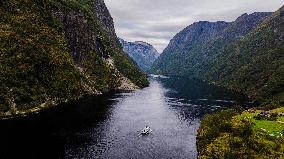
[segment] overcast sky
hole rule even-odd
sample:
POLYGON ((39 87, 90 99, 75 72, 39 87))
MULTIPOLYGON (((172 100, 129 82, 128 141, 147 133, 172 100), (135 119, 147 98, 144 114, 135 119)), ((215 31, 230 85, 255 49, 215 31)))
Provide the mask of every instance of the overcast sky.
POLYGON ((161 53, 162 51, 167 45, 172 37, 177 33, 187 26, 197 21, 233 21, 239 16, 244 13, 271 11, 275 11, 284 5, 284 0, 104 0, 114 20, 116 31, 118 36, 128 41, 145 41, 155 46, 157 50, 161 53))

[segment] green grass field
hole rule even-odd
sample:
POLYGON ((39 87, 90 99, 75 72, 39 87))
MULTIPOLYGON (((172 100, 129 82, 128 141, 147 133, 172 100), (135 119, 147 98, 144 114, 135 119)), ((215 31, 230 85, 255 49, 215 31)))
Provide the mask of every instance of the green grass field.
MULTIPOLYGON (((256 111, 251 113, 247 111, 243 112, 242 114, 235 117, 234 116, 233 123, 238 123, 245 120, 251 122, 253 125, 252 129, 257 133, 260 132, 264 132, 268 135, 274 137, 281 137, 284 131, 284 123, 280 123, 283 122, 284 122, 284 116, 281 117, 277 117, 275 121, 265 120, 267 119, 262 119, 258 120, 253 117, 255 117, 263 111, 261 110, 256 110, 256 111)), ((275 113, 284 113, 284 107, 282 107, 280 108, 271 110, 268 112, 275 113)))

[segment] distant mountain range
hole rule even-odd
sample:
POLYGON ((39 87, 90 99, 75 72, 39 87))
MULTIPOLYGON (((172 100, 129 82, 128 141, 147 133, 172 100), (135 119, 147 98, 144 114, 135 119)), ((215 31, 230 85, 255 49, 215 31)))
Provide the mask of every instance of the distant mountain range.
POLYGON ((283 7, 274 13, 261 12, 250 14, 244 14, 238 18, 233 22, 209 22, 205 21, 197 22, 187 27, 176 35, 170 42, 170 43, 153 65, 151 72, 153 73, 167 75, 190 76, 205 80, 222 86, 245 93, 254 98, 262 97, 279 99, 283 101, 284 95, 283 91, 284 83, 284 10, 283 7))
POLYGON ((119 39, 119 40, 123 47, 123 49, 137 64, 142 70, 146 72, 150 69, 152 65, 159 56, 159 54, 157 50, 151 45, 145 42, 140 41, 132 42, 128 42, 122 39, 119 39))

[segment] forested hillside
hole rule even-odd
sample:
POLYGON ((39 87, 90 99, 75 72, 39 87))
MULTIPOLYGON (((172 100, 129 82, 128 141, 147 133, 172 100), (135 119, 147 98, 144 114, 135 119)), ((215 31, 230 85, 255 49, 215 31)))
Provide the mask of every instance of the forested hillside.
POLYGON ((149 85, 146 77, 123 51, 116 36, 113 25, 112 19, 105 5, 103 0, 72 0, 68 1, 62 0, 4 0, 0 2, 0 51, 0 115, 5 116, 11 116, 32 111, 37 111, 72 99, 76 99, 88 94, 97 94, 109 91, 115 89, 134 89, 149 85))
POLYGON ((283 7, 280 10, 274 13, 262 13, 244 14, 235 21, 230 23, 222 22, 213 23, 207 22, 201 22, 193 24, 178 34, 174 38, 154 65, 152 72, 168 75, 193 76, 221 86, 242 92, 253 98, 259 98, 283 100, 283 48, 283 7))
POLYGON ((229 46, 211 61, 207 62, 207 67, 197 70, 197 75, 205 79, 212 81, 217 81, 217 83, 230 88, 239 90, 254 97, 258 97, 270 99, 273 98, 284 101, 284 34, 284 15, 283 17, 284 7, 283 7, 259 25, 251 32, 239 41, 229 46))

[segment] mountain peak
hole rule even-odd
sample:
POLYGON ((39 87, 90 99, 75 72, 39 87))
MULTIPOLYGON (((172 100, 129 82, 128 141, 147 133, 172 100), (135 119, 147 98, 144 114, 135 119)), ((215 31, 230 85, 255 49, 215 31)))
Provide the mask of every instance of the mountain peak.
POLYGON ((236 22, 247 20, 263 19, 264 18, 268 16, 272 15, 272 12, 255 12, 250 14, 246 13, 242 14, 241 16, 236 19, 236 22))
MULTIPOLYGON (((153 70, 158 70, 163 73, 163 71, 168 74, 176 75, 177 71, 175 70, 179 70, 178 74, 184 74, 190 72, 190 68, 192 68, 202 63, 207 57, 211 56, 216 53, 213 48, 212 44, 215 42, 225 44, 229 44, 236 41, 241 39, 248 33, 261 23, 267 17, 273 13, 267 12, 257 12, 250 14, 246 13, 242 15, 233 22, 218 21, 216 22, 202 21, 196 22, 188 26, 180 32, 171 40, 169 44, 158 59, 153 66, 153 70), (193 57, 194 53, 198 58, 184 58, 187 57, 193 57)), ((219 49, 217 46, 215 50, 219 49)), ((223 48, 223 45, 219 46, 223 48)))
POLYGON ((152 45, 146 42, 142 41, 136 41, 133 43, 146 46, 150 47, 154 47, 152 45))
POLYGON ((124 50, 137 64, 142 70, 147 71, 149 70, 154 62, 159 56, 159 54, 157 50, 150 44, 146 42, 142 41, 128 42, 122 39, 120 39, 120 41, 122 45, 124 50))
POLYGON ((284 17, 284 5, 281 9, 280 7, 280 17, 284 17))

